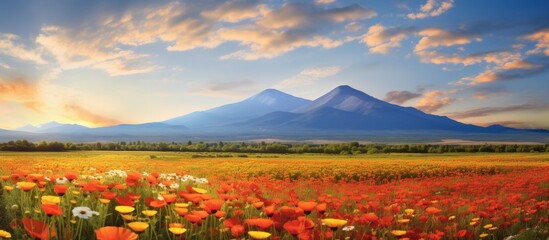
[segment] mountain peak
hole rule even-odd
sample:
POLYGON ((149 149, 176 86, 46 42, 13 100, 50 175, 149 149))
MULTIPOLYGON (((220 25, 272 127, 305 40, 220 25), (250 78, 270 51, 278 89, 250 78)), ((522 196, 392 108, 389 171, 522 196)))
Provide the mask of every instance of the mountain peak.
POLYGON ((258 103, 264 105, 271 105, 283 103, 287 101, 291 101, 293 99, 299 99, 295 97, 275 89, 265 89, 259 93, 243 101, 249 101, 258 103))
POLYGON ((388 103, 384 102, 369 95, 359 90, 353 88, 347 85, 342 85, 335 88, 326 94, 315 100, 313 102, 306 106, 296 110, 296 112, 305 112, 324 107, 329 107, 341 110, 348 111, 364 113, 370 112, 372 109, 388 105, 388 103))

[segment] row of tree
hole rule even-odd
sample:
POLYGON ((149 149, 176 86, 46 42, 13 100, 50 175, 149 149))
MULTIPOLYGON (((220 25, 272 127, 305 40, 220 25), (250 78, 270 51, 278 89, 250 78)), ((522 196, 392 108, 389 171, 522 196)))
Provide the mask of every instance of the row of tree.
POLYGON ((24 140, 6 142, 0 144, 0 151, 67 151, 90 150, 129 151, 163 151, 186 152, 224 152, 247 153, 315 153, 338 154, 361 154, 366 153, 370 154, 381 153, 425 153, 478 152, 549 152, 549 144, 539 145, 494 145, 490 144, 478 145, 448 145, 416 144, 362 144, 355 142, 332 144, 288 143, 244 142, 200 142, 194 143, 190 141, 185 143, 149 142, 138 141, 130 142, 89 143, 53 142, 44 142, 35 143, 24 140))

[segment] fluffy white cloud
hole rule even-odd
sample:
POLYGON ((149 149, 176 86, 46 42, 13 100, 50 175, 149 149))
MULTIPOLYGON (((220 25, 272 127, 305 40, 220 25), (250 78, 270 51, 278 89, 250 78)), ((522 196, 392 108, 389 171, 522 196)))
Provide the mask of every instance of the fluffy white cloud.
POLYGON ((423 18, 439 16, 453 7, 454 1, 452 0, 439 0, 441 1, 433 0, 428 0, 425 4, 420 7, 420 12, 416 13, 410 13, 406 16, 410 19, 423 19, 423 18))
MULTIPOLYGON (((44 64, 47 62, 42 58, 40 49, 34 49, 27 47, 20 43, 22 39, 18 36, 13 34, 5 33, 7 34, 0 34, 0 54, 5 55, 16 58, 21 60, 33 62, 37 64, 44 64)), ((2 66, 7 66, 6 64, 2 66)))

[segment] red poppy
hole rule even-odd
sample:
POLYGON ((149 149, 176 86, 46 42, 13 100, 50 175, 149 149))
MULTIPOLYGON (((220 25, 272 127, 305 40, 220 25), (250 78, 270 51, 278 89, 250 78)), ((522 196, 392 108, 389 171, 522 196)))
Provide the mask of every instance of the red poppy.
POLYGON ((30 235, 34 237, 42 240, 46 240, 50 238, 50 237, 54 237, 57 236, 57 232, 56 232, 55 228, 50 228, 50 226, 44 222, 37 220, 32 219, 25 217, 24 216, 22 220, 25 229, 30 235))
POLYGON ((156 208, 161 208, 165 206, 166 206, 166 202, 162 200, 154 200, 149 203, 150 208, 151 207, 156 208))
POLYGON ((271 219, 257 218, 253 219, 248 219, 247 218, 246 223, 251 226, 256 226, 260 229, 263 230, 268 228, 272 226, 274 223, 271 219))
POLYGON ((304 222, 303 222, 299 220, 292 220, 285 223, 284 222, 283 228, 291 234, 291 235, 296 236, 305 230, 305 227, 304 222))
POLYGON ((138 235, 126 228, 121 227, 107 226, 108 227, 103 227, 96 230, 95 231, 96 236, 98 240, 134 240, 138 238, 138 235))
POLYGON ((172 194, 162 194, 162 196, 165 202, 169 204, 173 203, 176 200, 177 196, 178 195, 172 194))
POLYGON ((135 205, 132 199, 126 196, 118 196, 115 198, 116 200, 120 205, 129 206, 133 207, 135 205))
POLYGON ((131 199, 134 201, 139 200, 141 197, 141 195, 137 193, 132 193, 128 192, 126 195, 131 199))
POLYGON ((78 178, 78 173, 74 171, 68 171, 64 173, 65 178, 66 178, 70 181, 72 181, 78 178))
POLYGON ((270 217, 274 215, 275 211, 275 207, 274 205, 270 205, 270 206, 264 208, 263 210, 267 217, 270 217))
POLYGON ((218 210, 219 211, 222 206, 225 202, 223 200, 219 199, 211 199, 209 200, 204 202, 205 208, 205 210, 209 213, 215 214, 218 210))
POLYGON ((185 219, 192 223, 195 223, 200 224, 202 220, 202 218, 200 216, 192 214, 188 214, 184 216, 185 219))
POLYGON ((104 197, 103 198, 111 200, 118 195, 117 194, 116 192, 103 192, 100 194, 104 197))
POLYGON ((231 234, 233 237, 237 237, 243 235, 245 233, 245 229, 244 226, 240 225, 236 225, 232 227, 231 228, 231 234))
POLYGON ((298 207, 302 209, 303 209, 305 214, 308 215, 314 210, 317 205, 317 203, 315 202, 307 202, 299 201, 298 203, 298 207))
POLYGON ((54 187, 54 191, 55 191, 57 195, 62 196, 65 194, 69 187, 70 186, 64 185, 55 185, 54 187))
POLYGON ((63 214, 63 212, 61 208, 57 205, 53 204, 41 204, 41 207, 42 209, 46 214, 47 215, 51 217, 52 216, 58 216, 63 214))

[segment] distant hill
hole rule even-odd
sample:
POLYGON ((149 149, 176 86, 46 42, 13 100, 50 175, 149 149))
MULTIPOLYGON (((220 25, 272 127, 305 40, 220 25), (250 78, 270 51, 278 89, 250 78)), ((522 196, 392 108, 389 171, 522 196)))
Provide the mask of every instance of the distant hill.
POLYGON ((108 127, 90 128, 74 124, 64 124, 53 122, 35 126, 29 125, 15 129, 16 131, 0 130, 0 140, 26 139, 33 140, 63 140, 83 142, 90 141, 125 141, 140 140, 147 141, 232 140, 237 141, 270 138, 293 140, 315 140, 319 139, 345 141, 350 140, 386 142, 434 142, 446 139, 461 139, 477 141, 510 141, 549 142, 549 131, 542 129, 518 129, 496 125, 485 127, 462 123, 446 117, 426 113, 412 107, 404 107, 380 100, 349 86, 344 85, 337 87, 324 95, 312 101, 290 95, 274 89, 268 89, 244 100, 203 111, 195 112, 159 122, 136 124, 122 124, 108 127))
POLYGON ((277 90, 271 89, 267 89, 258 94, 236 103, 225 105, 208 110, 195 112, 185 115, 166 120, 163 123, 175 125, 184 125, 190 128, 198 128, 217 127, 227 125, 231 123, 242 121, 261 116, 274 111, 292 111, 301 107, 309 103, 311 101, 301 98, 295 97, 277 90))

